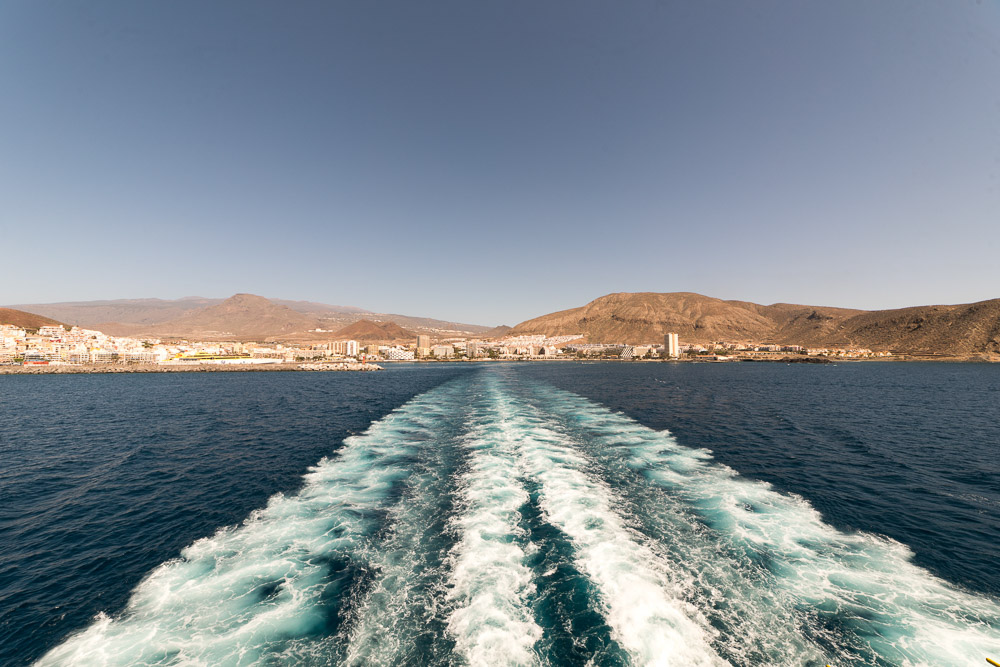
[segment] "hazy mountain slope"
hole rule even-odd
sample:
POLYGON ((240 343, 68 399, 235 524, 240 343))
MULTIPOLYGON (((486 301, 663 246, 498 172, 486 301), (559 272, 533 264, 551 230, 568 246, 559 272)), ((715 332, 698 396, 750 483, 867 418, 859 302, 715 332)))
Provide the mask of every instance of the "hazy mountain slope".
MULTIPOLYGON (((221 298, 187 297, 179 300, 148 299, 130 299, 40 304, 21 304, 15 308, 66 322, 100 330, 113 335, 137 335, 160 329, 151 325, 171 323, 185 315, 223 303, 221 298)), ((393 322, 405 328, 433 334, 470 335, 487 331, 490 327, 427 318, 394 314, 379 314, 353 306, 343 306, 304 301, 269 299, 270 303, 287 307, 292 311, 310 318, 313 326, 329 331, 334 331, 362 319, 393 322)), ((303 336, 310 339, 315 336, 303 336)))
POLYGON ((171 321, 158 324, 136 333, 166 337, 179 337, 205 339, 265 340, 269 337, 308 331, 317 327, 317 319, 297 312, 285 306, 276 304, 263 297, 247 294, 237 294, 219 304, 188 313, 171 321))
POLYGON ((360 320, 337 331, 329 336, 334 339, 352 339, 360 341, 381 342, 395 342, 399 341, 414 342, 417 334, 405 329, 393 322, 378 323, 368 320, 360 320))
POLYGON ((487 326, 439 320, 431 318, 419 317, 394 314, 371 314, 379 316, 374 319, 394 322, 402 327, 429 333, 445 335, 452 334, 477 334, 489 330, 487 326))
POLYGON ((296 312, 321 318, 332 314, 336 315, 351 314, 365 314, 371 312, 365 309, 353 306, 346 306, 326 304, 317 302, 295 300, 275 299, 269 299, 274 303, 288 307, 296 312))
POLYGON ((195 297, 188 297, 174 300, 152 299, 131 299, 52 303, 46 304, 22 304, 14 307, 34 313, 89 328, 100 328, 96 325, 108 322, 118 322, 130 324, 151 324, 165 322, 179 317, 185 313, 221 303, 222 299, 195 297))

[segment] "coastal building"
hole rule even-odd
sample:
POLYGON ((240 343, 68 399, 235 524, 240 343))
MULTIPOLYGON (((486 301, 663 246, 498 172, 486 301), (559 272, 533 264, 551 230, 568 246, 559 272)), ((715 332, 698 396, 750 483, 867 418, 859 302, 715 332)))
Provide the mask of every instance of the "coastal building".
POLYGON ((417 338, 416 346, 418 349, 423 348, 431 348, 431 339, 429 335, 418 335, 417 338))
POLYGON ((60 325, 55 325, 53 326, 43 326, 39 328, 38 333, 39 337, 52 338, 61 338, 68 332, 60 325))
POLYGON ((679 335, 676 333, 667 333, 664 338, 664 347, 665 355, 669 358, 677 358, 680 356, 679 335))
POLYGON ((358 355, 359 351, 359 343, 354 340, 343 341, 345 342, 344 348, 345 352, 343 353, 347 356, 354 357, 358 355))
POLYGON ((434 357, 439 358, 446 358, 450 357, 454 355, 454 350, 453 346, 449 345, 436 345, 431 348, 431 352, 434 357))

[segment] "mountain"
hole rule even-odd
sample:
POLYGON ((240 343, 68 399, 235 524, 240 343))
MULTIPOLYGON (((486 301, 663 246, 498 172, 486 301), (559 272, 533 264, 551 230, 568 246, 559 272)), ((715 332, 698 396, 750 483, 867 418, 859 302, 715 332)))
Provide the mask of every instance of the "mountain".
POLYGON ((377 319, 394 322, 399 325, 425 333, 437 335, 442 337, 455 336, 479 335, 483 332, 487 331, 491 328, 485 326, 439 320, 431 318, 418 317, 395 314, 385 314, 369 313, 368 317, 377 316, 377 319))
POLYGON ((295 311, 303 314, 316 316, 321 318, 332 315, 355 314, 368 314, 370 311, 358 307, 333 305, 307 301, 298 301, 279 299, 271 299, 271 301, 277 304, 286 306, 295 311))
MULTIPOLYGON (((42 304, 24 304, 12 306, 24 311, 98 330, 114 335, 136 335, 161 330, 160 325, 171 324, 187 315, 191 315, 223 303, 223 298, 186 297, 178 300, 148 299, 132 299, 42 304)), ((376 313, 353 306, 342 306, 306 301, 270 299, 271 303, 287 308, 310 319, 313 323, 308 329, 317 328, 328 332, 334 331, 362 319, 395 323, 404 328, 443 337, 452 336, 475 335, 487 331, 490 327, 405 315, 376 313)), ((273 335, 291 341, 298 334, 282 334, 276 330, 273 335)), ((301 334, 301 340, 320 340, 323 336, 301 334)), ((228 331, 233 329, 216 321, 217 328, 228 331)), ((176 326, 170 326, 175 331, 180 331, 176 326)), ((184 337, 194 336, 191 332, 184 337)))
MULTIPOLYGON (((599 298, 581 307, 562 311, 523 322, 514 327, 510 334, 543 333, 549 335, 584 334, 590 340, 600 342, 662 342, 664 333, 677 332, 682 339, 691 341, 734 340, 767 340, 775 335, 778 324, 762 306, 743 302, 730 302, 693 293, 616 293, 599 298)), ((781 321, 791 323, 805 306, 781 310, 781 321)), ((831 312, 818 317, 835 317, 831 312)), ((827 321, 820 318, 817 323, 827 321)))
POLYGON ((13 307, 83 327, 101 330, 99 325, 109 322, 120 322, 132 324, 151 324, 169 321, 189 312, 220 303, 223 299, 210 299, 199 297, 187 297, 179 300, 142 299, 103 300, 82 302, 67 302, 44 304, 20 304, 13 307))
POLYGON ((247 294, 237 294, 219 303, 188 311, 171 320, 150 324, 105 323, 100 330, 113 335, 122 335, 209 340, 255 340, 262 341, 275 336, 286 336, 298 333, 306 334, 309 330, 317 327, 317 320, 259 296, 247 294))
MULTIPOLYGON (((15 305, 19 309, 87 327, 98 328, 105 323, 138 324, 146 325, 168 322, 188 313, 223 303, 224 299, 192 296, 174 300, 154 299, 126 299, 15 305)), ((366 310, 351 306, 340 306, 313 302, 270 299, 273 303, 287 307, 294 311, 320 319, 330 315, 365 314, 366 310)))
POLYGON ((411 342, 415 340, 417 334, 401 327, 393 322, 378 323, 370 320, 360 320, 337 331, 330 336, 334 339, 351 339, 360 341, 383 342, 389 342, 404 341, 411 342))
POLYGON ((844 322, 830 337, 831 341, 842 340, 863 342, 865 347, 914 354, 942 354, 953 356, 1000 355, 1000 298, 970 304, 923 306, 863 313, 844 322))
POLYGON ((762 305, 741 301, 727 301, 692 293, 619 293, 603 296, 583 306, 546 315, 520 323, 511 330, 511 335, 540 333, 552 336, 582 334, 589 342, 660 343, 665 333, 676 332, 686 342, 741 341, 806 345, 813 347, 852 346, 891 351, 898 354, 941 354, 953 356, 1000 354, 1000 298, 971 304, 930 306, 874 311, 789 304, 762 305))
POLYGON ((23 311, 9 308, 0 308, 0 325, 7 324, 15 326, 24 329, 35 330, 43 326, 49 326, 62 325, 62 323, 53 319, 37 315, 33 313, 23 311))
POLYGON ((501 325, 480 333, 479 337, 487 339, 496 338, 501 338, 508 335, 511 331, 512 327, 504 325, 501 325))

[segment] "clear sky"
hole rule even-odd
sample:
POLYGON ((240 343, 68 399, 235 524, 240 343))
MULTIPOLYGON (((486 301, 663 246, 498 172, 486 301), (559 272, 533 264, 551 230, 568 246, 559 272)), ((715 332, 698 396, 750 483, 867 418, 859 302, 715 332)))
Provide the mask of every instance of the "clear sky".
POLYGON ((486 324, 513 323, 617 291, 694 291, 721 298, 873 308, 1000 298, 1000 3, 994 0, 591 2, 583 1, 437 2, 71 1, 4 0, 0 16, 0 304, 140 297, 222 296, 245 292, 486 324))

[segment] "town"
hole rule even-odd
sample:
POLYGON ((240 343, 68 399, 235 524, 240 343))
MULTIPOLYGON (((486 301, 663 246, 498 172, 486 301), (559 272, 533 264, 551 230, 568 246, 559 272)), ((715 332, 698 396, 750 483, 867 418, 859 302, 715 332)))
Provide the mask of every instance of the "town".
POLYGON ((419 335, 409 344, 364 344, 356 340, 337 340, 306 344, 231 342, 168 341, 152 338, 117 337, 81 327, 43 326, 35 330, 0 323, 0 365, 32 367, 89 366, 158 366, 166 369, 189 366, 254 366, 302 364, 305 370, 321 369, 323 363, 422 361, 569 360, 593 359, 629 361, 658 360, 695 361, 795 360, 866 359, 892 357, 891 353, 858 348, 816 349, 794 345, 736 342, 692 343, 682 344, 677 334, 666 334, 662 343, 639 345, 585 342, 580 335, 555 336, 524 335, 490 339, 452 337, 433 340, 430 335, 419 335))

